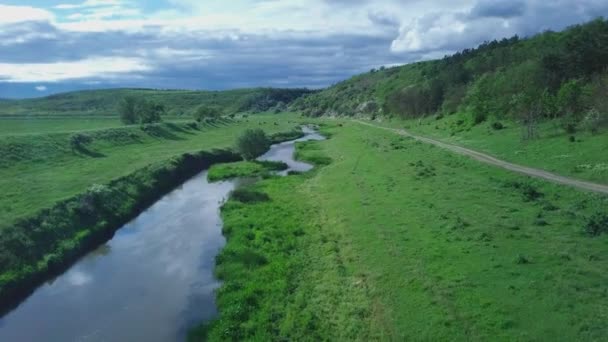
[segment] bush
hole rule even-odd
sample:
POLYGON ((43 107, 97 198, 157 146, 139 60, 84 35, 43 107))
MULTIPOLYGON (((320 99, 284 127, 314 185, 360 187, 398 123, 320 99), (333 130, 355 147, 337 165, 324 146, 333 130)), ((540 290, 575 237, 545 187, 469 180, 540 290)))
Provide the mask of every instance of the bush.
POLYGON ((219 119, 222 115, 223 114, 220 108, 219 107, 213 106, 202 105, 198 107, 194 113, 194 119, 199 122, 201 122, 209 120, 213 121, 219 119))
POLYGON ((598 236, 605 233, 608 233, 608 213, 597 213, 593 215, 593 216, 589 218, 584 228, 585 233, 590 236, 598 236))
POLYGON ((91 143, 93 139, 90 135, 85 134, 81 133, 75 133, 70 136, 70 145, 73 151, 74 150, 78 150, 82 149, 84 145, 91 143))
POLYGON ((265 193, 249 189, 236 189, 231 193, 231 198, 237 201, 244 203, 252 203, 265 202, 270 200, 269 196, 265 193))
POLYGON ((491 127, 495 130, 500 130, 504 129, 504 125, 500 122, 496 122, 492 123, 491 127))
POLYGON ((264 131, 260 129, 247 129, 237 140, 237 150, 240 155, 246 160, 252 160, 266 152, 270 148, 271 142, 264 131))
POLYGON ((524 198, 524 201, 528 202, 532 201, 536 201, 536 200, 541 198, 545 195, 539 191, 533 186, 529 184, 524 184, 521 188, 522 193, 524 198))

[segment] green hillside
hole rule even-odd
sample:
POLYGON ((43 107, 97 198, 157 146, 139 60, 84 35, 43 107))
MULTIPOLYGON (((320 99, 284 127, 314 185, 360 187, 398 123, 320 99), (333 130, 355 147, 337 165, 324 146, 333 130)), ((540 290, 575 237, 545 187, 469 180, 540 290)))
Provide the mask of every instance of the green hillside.
POLYGON ((265 111, 276 108, 280 109, 302 95, 311 92, 305 89, 283 89, 256 88, 221 91, 162 90, 148 89, 113 89, 71 92, 53 95, 41 98, 18 100, 0 101, 0 116, 117 116, 117 108, 119 101, 128 96, 143 98, 164 105, 167 109, 167 114, 171 116, 190 115, 195 108, 201 105, 210 105, 223 108, 227 114, 236 112, 257 111, 265 111))
POLYGON ((608 20, 598 19, 586 24, 572 27, 562 32, 546 32, 527 39, 517 37, 484 43, 474 49, 467 49, 439 60, 421 62, 393 68, 381 68, 340 83, 323 91, 297 100, 292 106, 310 116, 331 115, 380 115, 410 119, 436 114, 440 116, 458 113, 466 113, 474 125, 490 119, 498 120, 504 119, 530 123, 550 119, 559 119, 562 126, 570 133, 584 127, 595 128, 608 125, 608 72, 608 20))

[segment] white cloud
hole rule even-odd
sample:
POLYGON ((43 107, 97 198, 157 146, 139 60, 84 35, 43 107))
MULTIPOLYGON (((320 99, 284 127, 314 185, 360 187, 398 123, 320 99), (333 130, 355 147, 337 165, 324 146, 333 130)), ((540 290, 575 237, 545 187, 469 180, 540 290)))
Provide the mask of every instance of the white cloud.
POLYGON ((112 79, 121 74, 128 73, 133 73, 151 70, 151 66, 143 60, 136 58, 114 57, 96 57, 70 62, 44 63, 22 63, 16 64, 4 63, 0 63, 0 78, 5 82, 56 82, 69 80, 89 78, 112 79))
POLYGON ((68 10, 93 7, 110 6, 114 6, 119 5, 124 1, 120 0, 87 0, 79 4, 60 4, 53 7, 61 10, 68 10))
POLYGON ((34 21, 50 21, 54 20, 54 15, 50 12, 43 9, 27 6, 16 6, 4 5, 0 4, 0 25, 7 24, 12 24, 21 22, 34 21))
POLYGON ((38 85, 40 86, 36 86, 35 89, 40 92, 42 92, 47 91, 47 87, 43 85, 38 85))

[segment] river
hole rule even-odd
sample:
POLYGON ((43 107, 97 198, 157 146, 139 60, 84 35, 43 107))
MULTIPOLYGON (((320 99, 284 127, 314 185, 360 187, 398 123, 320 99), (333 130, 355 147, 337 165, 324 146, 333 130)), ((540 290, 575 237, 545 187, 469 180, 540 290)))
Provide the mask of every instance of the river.
MULTIPOLYGON (((168 194, 118 231, 112 239, 81 259, 63 274, 40 287, 18 307, 0 319, 0 341, 22 342, 33 341, 178 341, 185 339, 188 330, 201 322, 212 319, 217 315, 214 291, 221 284, 213 276, 215 257, 224 245, 220 207, 233 189, 256 180, 244 179, 208 183, 206 170, 192 178, 168 194)), ((320 140, 324 138, 310 128, 304 127, 304 138, 275 145, 259 159, 286 162, 290 168, 282 173, 283 176, 289 171, 309 171, 313 166, 294 160, 295 141, 320 140)))

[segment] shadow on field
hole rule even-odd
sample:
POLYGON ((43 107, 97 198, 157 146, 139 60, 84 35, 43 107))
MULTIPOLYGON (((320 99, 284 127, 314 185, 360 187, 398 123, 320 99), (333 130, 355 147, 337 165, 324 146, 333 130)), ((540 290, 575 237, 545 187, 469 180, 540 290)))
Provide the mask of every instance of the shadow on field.
POLYGON ((177 135, 172 128, 158 125, 148 125, 141 128, 145 133, 152 137, 176 141, 181 140, 186 140, 186 139, 177 135))
POLYGON ((102 153, 97 151, 91 150, 84 146, 80 146, 75 148, 72 150, 78 154, 93 158, 101 158, 106 157, 106 155, 102 153))

